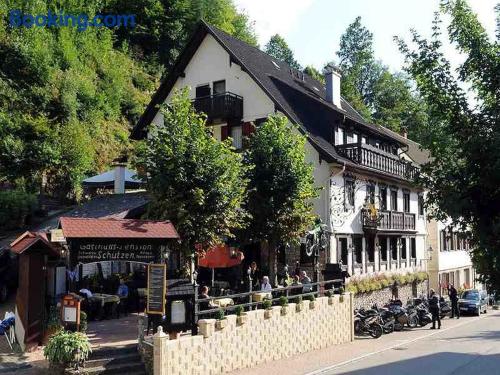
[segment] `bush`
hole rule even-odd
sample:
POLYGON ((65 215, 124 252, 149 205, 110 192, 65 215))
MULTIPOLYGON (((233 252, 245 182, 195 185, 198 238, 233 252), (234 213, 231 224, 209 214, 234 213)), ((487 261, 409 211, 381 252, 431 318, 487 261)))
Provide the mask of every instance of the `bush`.
POLYGON ((224 310, 220 309, 216 312, 215 313, 215 317, 217 320, 221 320, 225 319, 225 314, 224 310))
POLYGON ((55 331, 62 327, 61 323, 60 322, 60 314, 58 309, 56 305, 51 305, 50 307, 46 325, 47 329, 51 331, 55 331))
MULTIPOLYGON (((359 291, 357 287, 356 283, 349 283, 347 286, 347 291, 348 291, 353 294, 357 294, 359 291)), ((341 294, 343 294, 342 292, 341 294)))
POLYGON ((51 364, 68 366, 69 365, 78 365, 84 362, 88 357, 91 352, 90 342, 85 334, 78 332, 73 332, 62 330, 52 335, 43 351, 45 357, 51 364))
POLYGON ((325 296, 328 297, 333 297, 334 293, 333 294, 333 290, 329 290, 331 289, 325 291, 325 296))
POLYGON ((282 295, 279 299, 279 302, 280 306, 286 306, 288 305, 288 301, 287 297, 283 296, 282 295))
POLYGON ((239 305, 237 305, 234 310, 236 315, 239 316, 241 316, 244 310, 243 306, 239 305))
POLYGON ((315 297, 314 294, 312 294, 304 296, 304 300, 315 301, 315 297))
POLYGON ((295 299, 295 303, 300 304, 304 301, 303 300, 302 296, 297 296, 295 299))
POLYGON ((0 228, 4 228, 8 230, 17 229, 23 226, 27 217, 35 211, 37 203, 36 197, 33 195, 20 190, 13 190, 11 191, 0 191, 0 228))
POLYGON ((85 332, 87 331, 88 323, 87 315, 84 311, 80 311, 80 332, 86 333, 85 332))
POLYGON ((264 309, 270 309, 272 305, 272 301, 268 299, 266 299, 263 301, 263 305, 264 309))
POLYGON ((427 279, 427 272, 417 272, 415 273, 409 273, 405 275, 398 274, 390 276, 382 275, 377 275, 370 277, 366 277, 361 279, 352 277, 346 287, 348 291, 354 294, 363 293, 380 290, 384 288, 392 286, 395 282, 399 285, 404 285, 416 282, 421 282, 427 279))

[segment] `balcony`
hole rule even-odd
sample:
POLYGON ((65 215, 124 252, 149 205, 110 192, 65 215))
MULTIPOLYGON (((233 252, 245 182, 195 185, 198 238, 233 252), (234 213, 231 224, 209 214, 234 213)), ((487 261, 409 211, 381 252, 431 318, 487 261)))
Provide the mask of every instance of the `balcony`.
POLYGON ((409 162, 399 158, 396 156, 385 152, 371 145, 356 143, 349 144, 339 145, 335 146, 338 154, 350 160, 363 166, 371 168, 375 170, 390 174, 401 179, 413 181, 419 169, 409 162))
POLYGON ((196 111, 205 113, 207 116, 207 122, 210 123, 223 122, 229 120, 240 120, 243 116, 243 98, 240 96, 230 92, 223 92, 225 93, 216 94, 197 98, 193 100, 193 104, 196 111))
POLYGON ((361 213, 362 215, 363 230, 374 231, 415 231, 416 225, 416 215, 412 213, 393 211, 377 211, 376 217, 373 216, 373 212, 367 209, 362 209, 361 213))

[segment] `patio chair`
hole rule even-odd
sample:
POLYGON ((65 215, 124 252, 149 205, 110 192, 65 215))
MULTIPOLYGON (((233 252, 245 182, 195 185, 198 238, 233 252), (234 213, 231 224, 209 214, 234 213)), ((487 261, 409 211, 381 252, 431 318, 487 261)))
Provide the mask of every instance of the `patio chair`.
POLYGON ((0 335, 4 336, 6 339, 11 351, 13 351, 13 347, 12 345, 15 341, 15 336, 13 331, 11 328, 14 326, 15 320, 14 318, 9 318, 2 321, 0 321, 0 335))

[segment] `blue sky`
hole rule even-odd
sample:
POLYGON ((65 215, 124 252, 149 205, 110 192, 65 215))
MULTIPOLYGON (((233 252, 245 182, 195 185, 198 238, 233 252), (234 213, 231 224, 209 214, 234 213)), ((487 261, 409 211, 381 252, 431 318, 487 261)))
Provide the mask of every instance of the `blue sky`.
MULTIPOLYGON (((401 70, 402 58, 393 40, 393 36, 397 35, 409 40, 409 29, 414 28, 423 35, 429 35, 434 12, 438 10, 439 0, 234 0, 240 10, 244 10, 255 23, 255 29, 259 37, 259 43, 263 46, 273 34, 278 33, 284 37, 294 52, 297 60, 303 65, 312 65, 321 69, 325 63, 334 59, 341 35, 347 27, 358 15, 362 17, 362 22, 374 35, 374 47, 376 58, 381 60, 393 70, 401 70)), ((498 0, 469 0, 470 4, 489 33, 493 38, 495 27, 494 7, 498 0)), ((448 45, 444 51, 455 66, 462 58, 448 45)))

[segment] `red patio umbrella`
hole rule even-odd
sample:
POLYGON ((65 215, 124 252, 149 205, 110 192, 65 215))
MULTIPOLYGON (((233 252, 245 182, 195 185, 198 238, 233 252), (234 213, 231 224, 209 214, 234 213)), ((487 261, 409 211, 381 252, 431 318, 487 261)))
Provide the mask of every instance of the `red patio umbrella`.
POLYGON ((221 244, 213 247, 207 250, 203 256, 199 258, 198 266, 212 269, 212 287, 214 283, 214 268, 228 268, 236 266, 242 263, 244 256, 243 252, 233 247, 229 247, 229 246, 225 244, 221 244))

